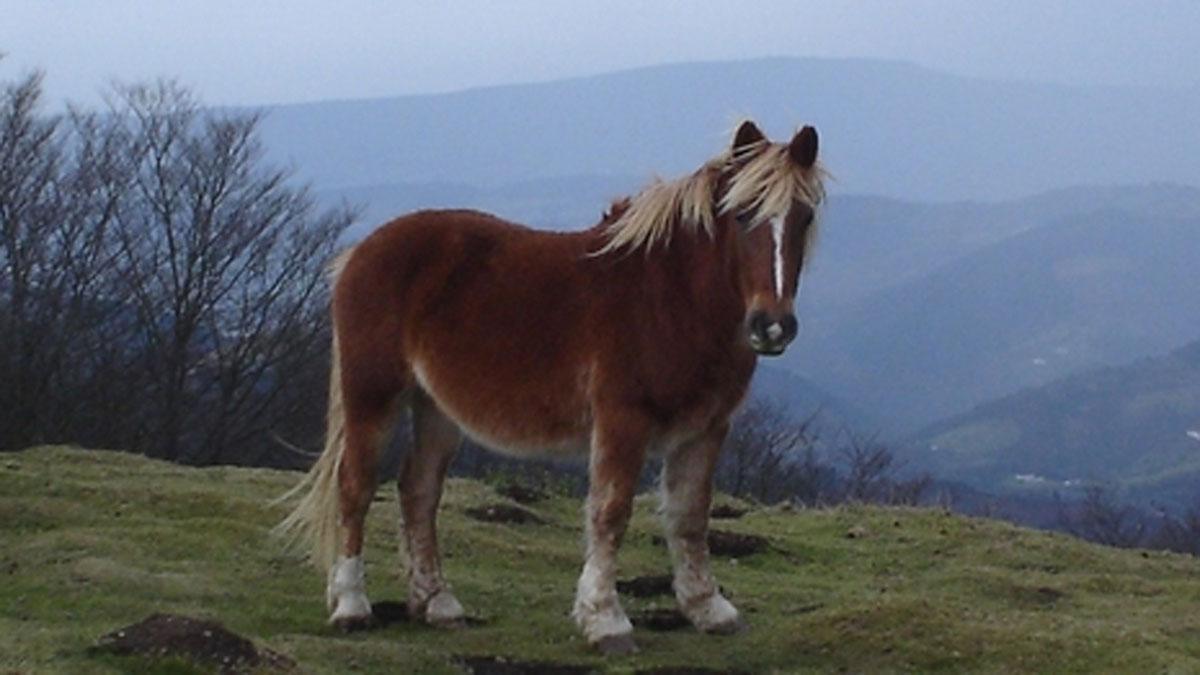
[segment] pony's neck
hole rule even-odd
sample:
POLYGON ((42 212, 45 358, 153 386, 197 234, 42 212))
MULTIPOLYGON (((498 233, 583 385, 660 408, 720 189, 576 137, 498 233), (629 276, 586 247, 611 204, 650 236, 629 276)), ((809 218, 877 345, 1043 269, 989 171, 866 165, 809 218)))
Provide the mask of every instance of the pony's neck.
POLYGON ((739 263, 739 252, 736 229, 719 221, 710 233, 699 229, 680 228, 667 244, 658 246, 647 253, 638 251, 631 254, 643 266, 648 286, 663 289, 661 294, 650 296, 656 302, 684 308, 714 330, 739 327, 745 315, 745 302, 740 288, 739 263))

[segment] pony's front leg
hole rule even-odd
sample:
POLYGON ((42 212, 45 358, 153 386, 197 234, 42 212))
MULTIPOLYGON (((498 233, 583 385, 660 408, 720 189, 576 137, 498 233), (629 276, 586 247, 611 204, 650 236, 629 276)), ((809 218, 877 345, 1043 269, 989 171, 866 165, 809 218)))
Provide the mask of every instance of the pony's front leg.
POLYGON ((616 557, 632 511, 632 501, 645 456, 647 437, 647 425, 622 418, 618 423, 602 423, 598 420, 593 434, 590 467, 590 484, 585 518, 586 554, 584 567, 579 580, 573 615, 588 641, 606 654, 629 654, 637 650, 632 637, 632 625, 620 604, 616 590, 616 557))
POLYGON ((713 474, 719 452, 728 430, 728 424, 723 424, 696 440, 673 449, 665 458, 661 482, 661 506, 666 536, 674 567, 674 590, 681 611, 698 629, 705 632, 725 634, 735 632, 744 626, 735 607, 721 594, 710 569, 707 536, 713 474))

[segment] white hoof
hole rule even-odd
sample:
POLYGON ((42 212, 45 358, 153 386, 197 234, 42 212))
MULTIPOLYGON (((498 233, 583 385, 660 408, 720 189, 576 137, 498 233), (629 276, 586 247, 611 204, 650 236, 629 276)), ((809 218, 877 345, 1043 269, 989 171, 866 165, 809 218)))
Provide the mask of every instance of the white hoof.
POLYGON ((357 593, 348 593, 340 596, 329 620, 331 624, 350 630, 370 625, 373 621, 373 613, 371 605, 365 594, 357 593))
POLYGON ((330 569, 327 587, 327 606, 331 612, 330 623, 346 628, 355 628, 362 624, 369 624, 373 618, 372 607, 365 593, 365 570, 360 557, 339 558, 338 562, 330 569))
POLYGON ((682 612, 698 630, 708 633, 727 634, 737 632, 744 628, 738 610, 718 592, 702 600, 679 604, 682 612))
POLYGON ((624 638, 632 635, 633 626, 619 604, 611 605, 602 609, 582 604, 577 604, 573 614, 577 624, 590 644, 599 645, 603 642, 619 642, 624 638))
POLYGON ((457 626, 463 623, 465 616, 464 608, 451 592, 447 589, 443 589, 429 599, 424 611, 424 620, 431 625, 444 626, 457 626))

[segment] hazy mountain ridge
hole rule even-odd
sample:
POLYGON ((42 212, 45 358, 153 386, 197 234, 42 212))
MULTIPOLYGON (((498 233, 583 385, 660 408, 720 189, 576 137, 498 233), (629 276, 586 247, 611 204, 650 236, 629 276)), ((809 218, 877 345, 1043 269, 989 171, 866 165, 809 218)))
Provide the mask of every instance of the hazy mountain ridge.
POLYGON ((1031 388, 979 406, 969 412, 933 425, 914 436, 913 460, 944 475, 967 480, 980 487, 1007 489, 1022 487, 1065 487, 1090 481, 1117 484, 1136 494, 1168 495, 1186 501, 1194 497, 1196 481, 1200 481, 1200 339, 1160 357, 1142 359, 1124 366, 1099 368, 1031 388))
MULTIPOLYGON (((1200 333, 1200 294, 1195 291, 1194 252, 1200 250, 1200 208, 1189 218, 1169 218, 1107 207, 1098 213, 1081 214, 1021 230, 1009 237, 956 258, 929 273, 883 289, 845 307, 822 307, 814 297, 810 332, 789 356, 786 364, 833 393, 878 414, 889 430, 913 430, 984 401, 1099 365, 1124 363, 1176 347, 1200 333)), ((1198 192, 1179 189, 1180 208, 1198 192)), ((818 290, 816 278, 809 290, 818 298, 832 295, 818 290)), ((1128 200, 1125 207, 1137 209, 1137 200, 1128 200)))
POLYGON ((726 133, 740 115, 752 115, 775 135, 786 135, 799 123, 814 123, 822 133, 823 157, 839 179, 838 190, 925 200, 1010 197, 1077 183, 1122 183, 1158 180, 1190 181, 1200 174, 1200 128, 1193 124, 1191 111, 1200 109, 1200 90, 1075 86, 969 79, 897 62, 779 58, 746 61, 674 64, 554 82, 475 89, 447 94, 269 107, 264 129, 267 146, 325 189, 404 182, 459 181, 479 186, 565 175, 670 175, 690 171, 722 148, 726 133))
POLYGON ((782 411, 793 421, 800 422, 811 420, 815 430, 823 435, 833 435, 842 431, 873 427, 875 423, 868 412, 843 399, 838 398, 811 381, 771 362, 759 362, 752 381, 750 396, 782 411))
POLYGON ((599 222, 602 214, 614 198, 635 193, 645 181, 627 176, 576 175, 537 180, 520 181, 485 187, 458 182, 395 183, 352 187, 318 191, 318 198, 328 203, 346 202, 361 208, 360 216, 347 236, 351 239, 358 239, 385 222, 411 211, 432 208, 472 208, 496 214, 508 219, 542 229, 575 230, 587 228, 599 222))
POLYGON ((973 252, 1039 226, 1079 214, 1119 210, 1166 218, 1200 215, 1200 188, 1164 183, 1144 185, 1078 186, 1042 192, 1016 200, 925 203, 874 196, 833 194, 824 210, 818 247, 806 274, 805 295, 800 301, 827 302, 831 297, 841 304, 933 272, 973 252))

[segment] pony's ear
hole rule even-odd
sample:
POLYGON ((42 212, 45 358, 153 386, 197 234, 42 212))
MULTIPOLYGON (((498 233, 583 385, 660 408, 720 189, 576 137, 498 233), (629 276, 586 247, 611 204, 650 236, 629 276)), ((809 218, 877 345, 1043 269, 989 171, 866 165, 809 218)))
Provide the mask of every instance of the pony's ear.
POLYGON ((756 125, 753 121, 745 120, 739 126, 734 136, 732 147, 732 152, 735 157, 741 155, 752 146, 766 141, 766 137, 756 125))
POLYGON ((788 147, 789 156, 798 165, 803 168, 809 168, 815 163, 818 151, 818 136, 814 128, 806 125, 794 136, 788 147))

